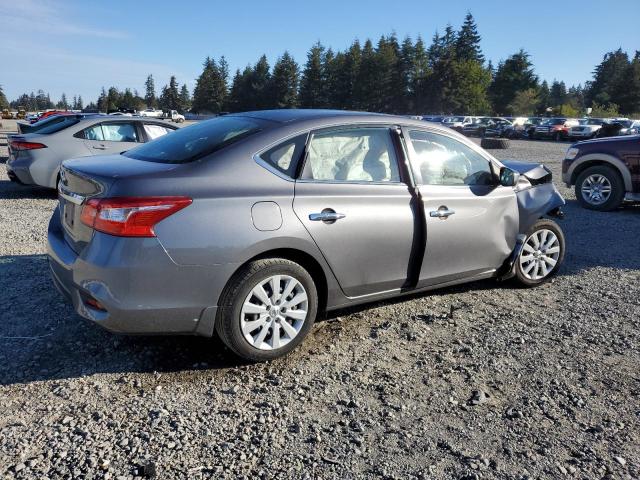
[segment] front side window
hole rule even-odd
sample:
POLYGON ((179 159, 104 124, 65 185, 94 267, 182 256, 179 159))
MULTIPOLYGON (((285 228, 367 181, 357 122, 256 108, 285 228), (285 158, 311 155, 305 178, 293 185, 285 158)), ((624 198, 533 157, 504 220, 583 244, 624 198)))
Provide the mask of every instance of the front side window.
POLYGON ((295 178, 297 165, 305 146, 307 134, 303 134, 285 141, 261 154, 260 158, 275 169, 289 177, 295 178))
POLYGON ((389 128, 354 128, 315 133, 309 143, 306 165, 303 174, 303 178, 324 181, 357 182, 400 182, 398 164, 389 128))
POLYGON ((488 160, 471 148, 459 141, 447 136, 419 130, 410 130, 409 138, 416 156, 412 160, 414 170, 418 173, 423 185, 466 186, 477 185, 495 185, 494 178, 490 163, 488 160))
POLYGON ((144 124, 144 129, 147 136, 150 141, 165 135, 173 131, 165 126, 154 124, 144 124))

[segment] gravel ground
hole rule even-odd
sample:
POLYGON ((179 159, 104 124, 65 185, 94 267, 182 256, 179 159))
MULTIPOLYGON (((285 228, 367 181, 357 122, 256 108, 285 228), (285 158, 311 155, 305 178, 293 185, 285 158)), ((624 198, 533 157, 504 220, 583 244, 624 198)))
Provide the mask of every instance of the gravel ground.
MULTIPOLYGON (((288 358, 254 366, 237 362, 218 341, 185 337, 122 337, 107 333, 79 318, 55 291, 49 279, 45 251, 47 221, 57 201, 52 193, 11 185, 5 174, 6 149, 0 138, 0 406, 0 478, 386 478, 481 479, 594 478, 640 478, 640 249, 640 208, 631 205, 611 213, 595 213, 578 208, 573 193, 559 185, 568 202, 563 223, 569 249, 564 266, 555 281, 532 291, 487 281, 343 312, 317 324, 304 344, 288 358)), ((568 144, 516 141, 509 150, 494 152, 500 157, 546 162, 560 181, 560 161, 568 144)))

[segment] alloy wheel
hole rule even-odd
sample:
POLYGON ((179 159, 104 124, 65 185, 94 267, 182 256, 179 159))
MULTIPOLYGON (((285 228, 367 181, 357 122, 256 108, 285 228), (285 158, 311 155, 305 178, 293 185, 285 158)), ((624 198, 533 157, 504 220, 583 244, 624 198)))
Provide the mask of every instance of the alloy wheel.
POLYGON ((607 177, 603 175, 594 173, 586 178, 583 182, 581 188, 582 196, 586 202, 592 205, 600 205, 606 202, 611 195, 612 189, 611 183, 607 177))
POLYGON ((259 282, 246 297, 241 310, 240 327, 245 340, 253 347, 262 350, 274 350, 285 346, 298 335, 308 315, 308 298, 307 293, 300 281, 288 275, 274 275, 259 282))
POLYGON ((560 243, 558 238, 555 233, 548 229, 541 229, 536 231, 527 238, 520 256, 520 267, 524 276, 530 280, 541 280, 551 273, 556 265, 560 254, 560 243))

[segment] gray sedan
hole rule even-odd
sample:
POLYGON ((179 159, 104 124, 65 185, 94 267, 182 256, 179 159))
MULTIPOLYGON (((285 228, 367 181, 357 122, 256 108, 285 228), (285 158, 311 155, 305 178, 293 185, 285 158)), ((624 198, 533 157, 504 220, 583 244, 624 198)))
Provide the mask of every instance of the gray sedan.
POLYGON ((22 184, 56 188, 61 164, 66 159, 77 157, 120 153, 175 130, 177 127, 167 123, 155 120, 130 118, 126 119, 103 115, 78 115, 53 116, 39 124, 36 132, 10 136, 8 150, 7 171, 10 179, 22 184))
POLYGON ((557 272, 565 254, 563 230, 549 216, 560 216, 564 201, 552 184, 550 171, 542 165, 499 162, 466 138, 447 128, 401 117, 360 113, 305 110, 278 110, 228 115, 200 123, 118 155, 101 158, 100 162, 80 158, 64 162, 59 189, 59 205, 50 221, 48 237, 50 265, 55 285, 69 298, 80 315, 111 331, 125 333, 219 335, 234 353, 251 360, 267 360, 290 352, 309 332, 318 314, 344 307, 491 277, 503 280, 512 278, 525 286, 539 285, 557 272))

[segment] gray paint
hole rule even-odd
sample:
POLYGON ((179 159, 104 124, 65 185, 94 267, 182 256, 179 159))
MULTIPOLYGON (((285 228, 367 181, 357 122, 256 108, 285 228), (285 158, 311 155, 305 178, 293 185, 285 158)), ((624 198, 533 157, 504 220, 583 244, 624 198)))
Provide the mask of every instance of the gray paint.
POLYGON ((82 159, 65 162, 63 192, 94 196, 188 195, 194 203, 155 225, 156 238, 140 239, 120 238, 92 231, 78 224, 80 208, 74 210, 75 226, 63 228, 63 212, 69 202, 62 198, 49 226, 49 256, 56 284, 71 297, 78 313, 111 330, 141 333, 188 333, 211 336, 219 297, 231 276, 250 259, 278 250, 279 254, 307 255, 321 270, 326 280, 326 308, 332 309, 493 276, 512 252, 523 223, 552 209, 557 202, 547 193, 548 188, 533 187, 528 194, 517 195, 512 187, 414 187, 410 174, 404 183, 330 182, 295 181, 273 173, 256 155, 287 137, 330 126, 353 125, 395 125, 427 130, 454 137, 485 156, 497 173, 502 164, 465 138, 450 130, 401 117, 369 114, 301 110, 249 113, 272 120, 270 127, 209 157, 188 164, 174 165, 133 160, 119 155, 102 157, 100 162, 82 159), (99 314, 84 307, 80 299, 82 292, 90 293, 107 307, 109 314, 99 314), (329 208, 346 216, 332 224, 310 220, 308 216, 329 208), (429 212, 444 205, 457 212, 445 220, 429 217, 429 212), (420 207, 426 215, 426 239, 422 233, 420 207), (412 270, 419 276, 414 284, 409 283, 412 270), (415 203, 419 193, 422 203, 415 203))

